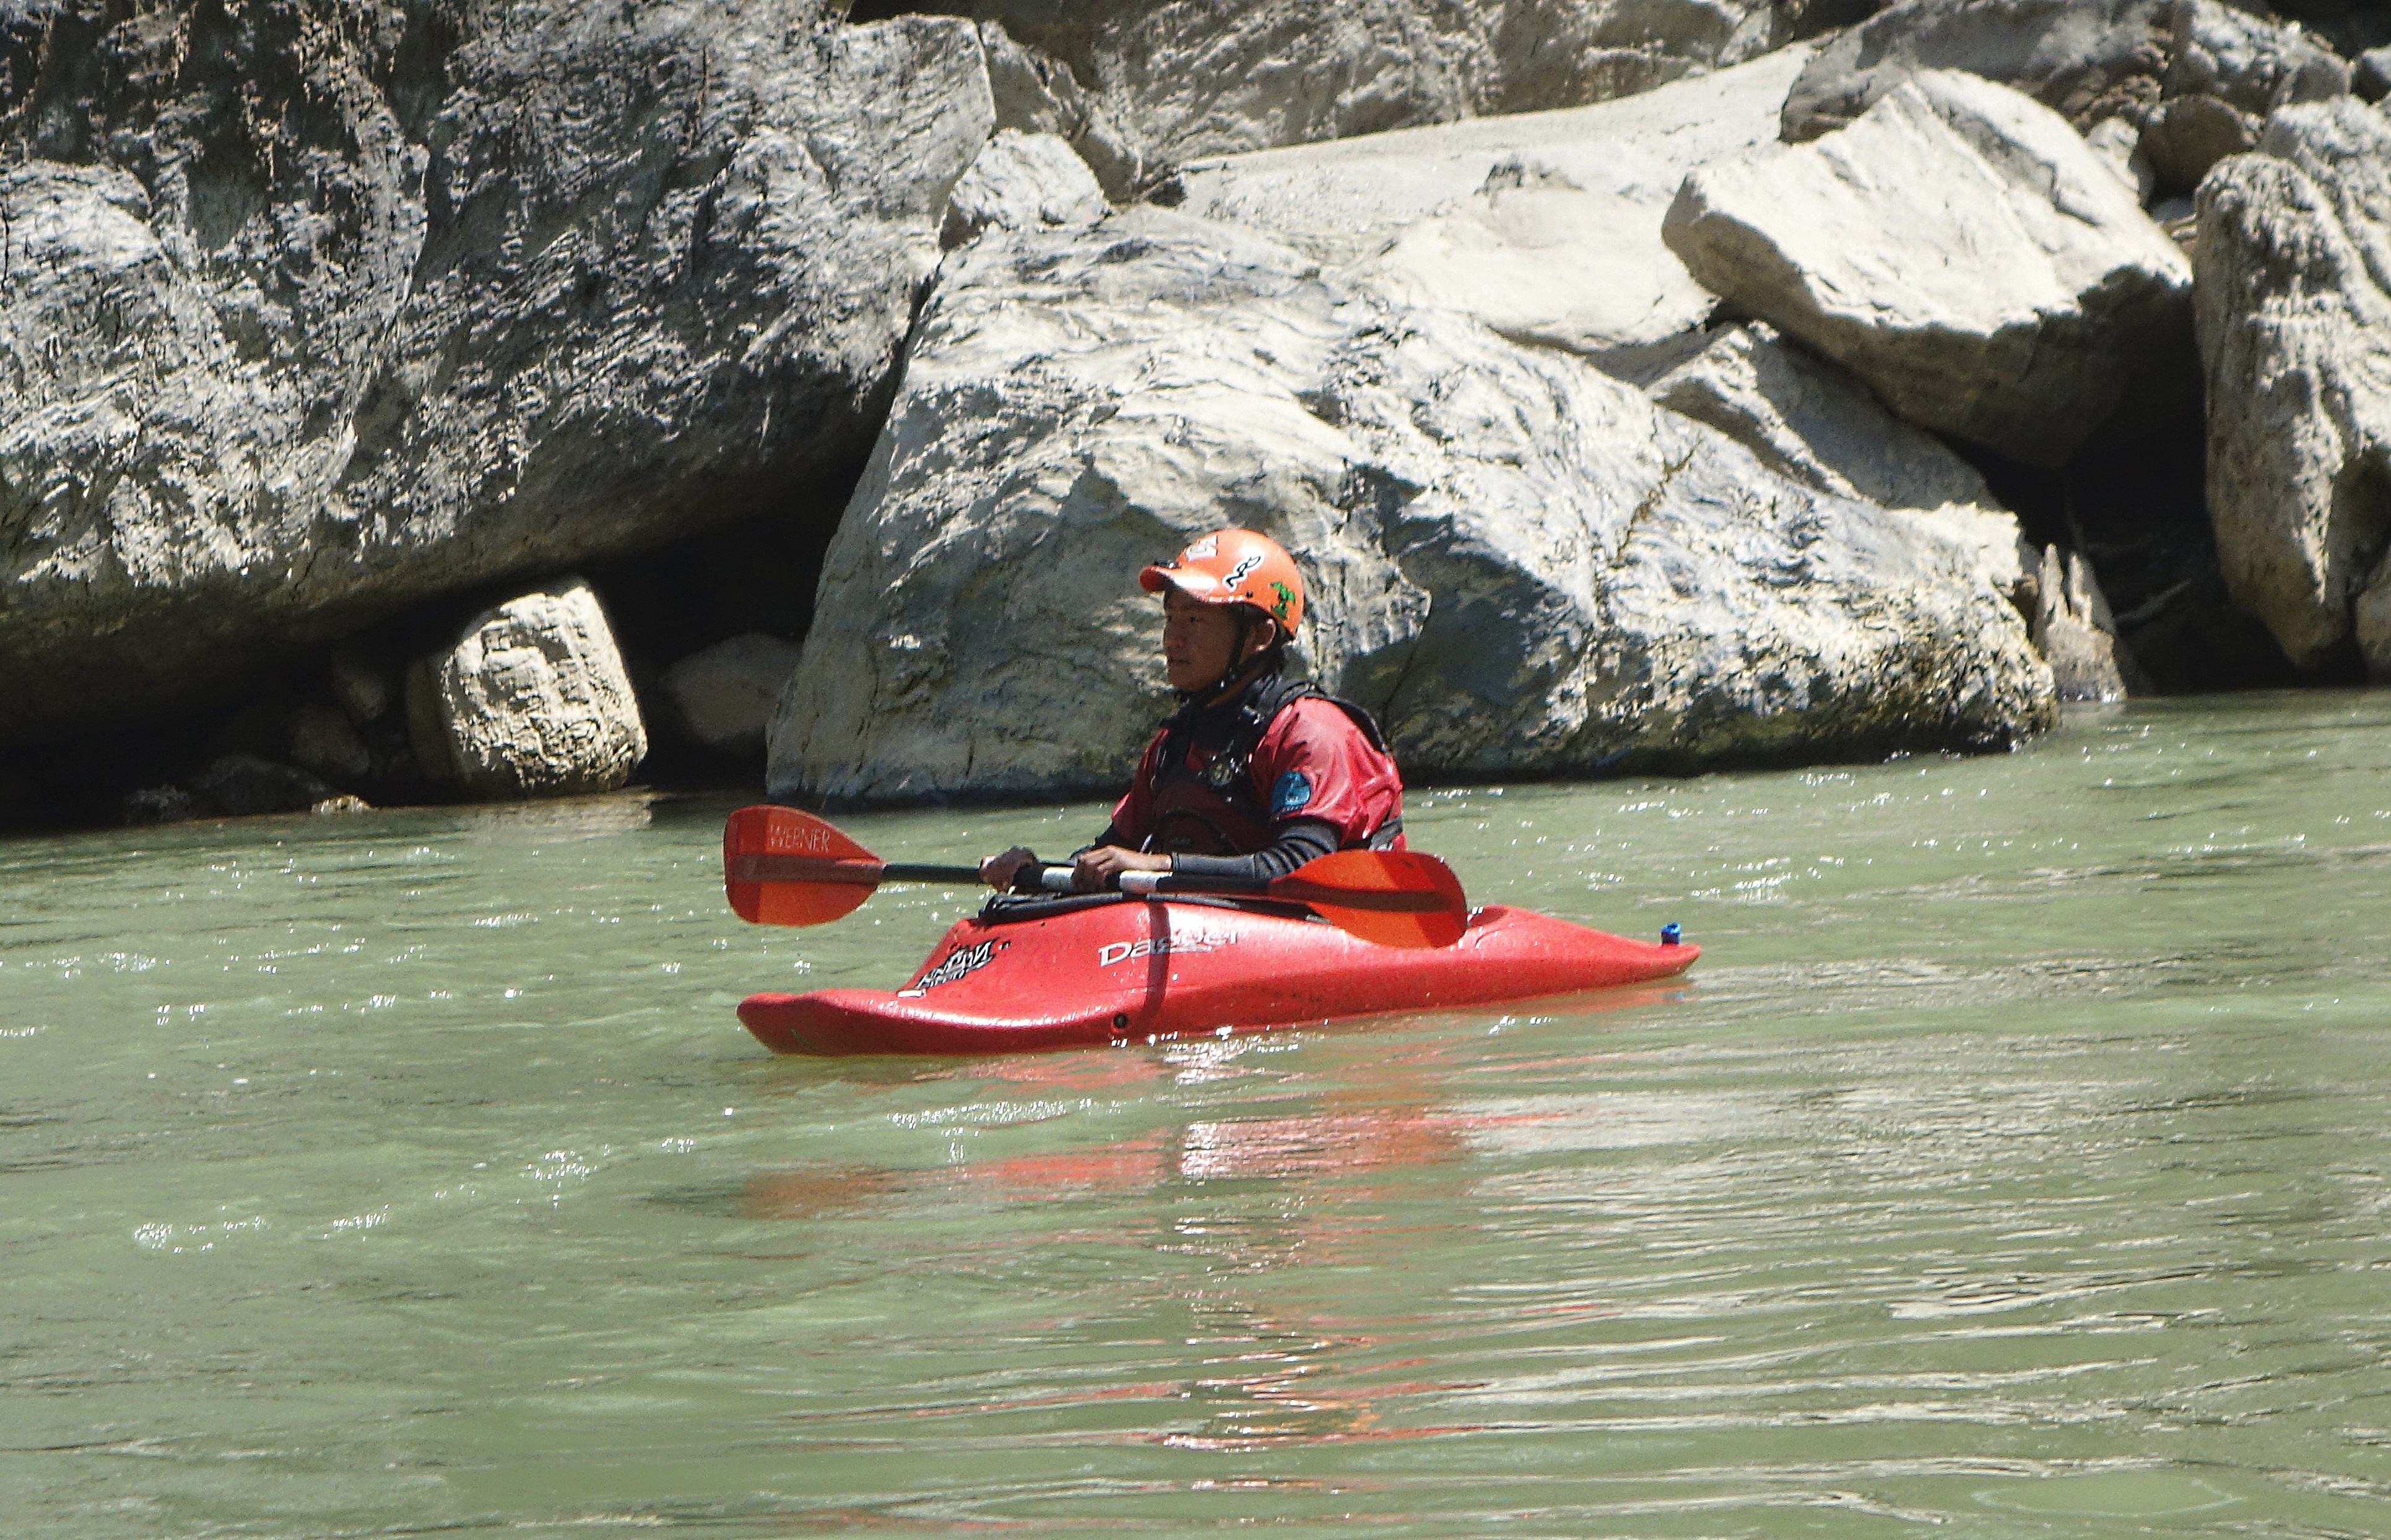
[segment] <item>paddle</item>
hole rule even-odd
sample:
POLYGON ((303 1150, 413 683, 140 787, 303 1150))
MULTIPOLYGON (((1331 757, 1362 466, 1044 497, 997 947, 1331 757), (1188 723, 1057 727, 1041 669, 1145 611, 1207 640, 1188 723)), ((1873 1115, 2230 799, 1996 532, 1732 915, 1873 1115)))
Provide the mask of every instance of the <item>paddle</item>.
MULTIPOLYGON (((724 841, 726 894, 734 911, 750 922, 801 926, 834 920, 857 908, 880 883, 896 881, 974 886, 982 880, 976 866, 885 863, 828 822, 797 809, 759 804, 736 811, 726 823, 724 841)), ((1148 872, 1123 873, 1120 890, 1134 894, 1242 894, 1303 904, 1347 932, 1382 945, 1431 948, 1454 943, 1464 930, 1468 907, 1458 880, 1442 861, 1415 852, 1342 851, 1322 856, 1285 877, 1261 882, 1242 882, 1148 872)), ((1072 867, 1047 866, 1015 886, 1056 893, 1072 892, 1072 867)))

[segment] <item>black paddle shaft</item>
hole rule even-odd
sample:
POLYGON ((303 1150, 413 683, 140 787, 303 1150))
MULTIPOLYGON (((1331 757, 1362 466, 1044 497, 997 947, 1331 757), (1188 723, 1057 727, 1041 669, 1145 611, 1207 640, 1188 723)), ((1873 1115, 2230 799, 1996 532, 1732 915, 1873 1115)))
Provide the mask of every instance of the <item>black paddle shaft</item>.
MULTIPOLYGON (((880 876, 883 881, 969 885, 983 881, 977 867, 930 864, 887 863, 882 866, 880 876)), ((1013 892, 1066 892, 1072 891, 1073 867, 1026 865, 1014 881, 1013 892)))

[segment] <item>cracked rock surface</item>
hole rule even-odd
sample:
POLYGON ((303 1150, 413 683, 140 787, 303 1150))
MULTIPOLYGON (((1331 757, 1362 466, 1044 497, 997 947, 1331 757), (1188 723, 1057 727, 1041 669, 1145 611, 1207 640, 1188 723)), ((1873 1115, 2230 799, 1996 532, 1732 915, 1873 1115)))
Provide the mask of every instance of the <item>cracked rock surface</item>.
POLYGON ((1377 712, 1408 775, 1509 774, 1860 755, 1903 747, 1997 747, 2052 721, 2051 680, 2016 610, 1975 572, 1970 552, 1881 508, 1788 481, 1738 446, 1568 355, 1517 346, 1463 315, 1401 309, 1333 281, 1291 249, 1218 223, 1142 209, 1084 232, 993 232, 950 256, 917 329, 894 413, 826 560, 816 625, 772 728, 769 784, 777 794, 867 801, 1113 789, 1169 701, 1155 656, 1159 611, 1131 577, 1142 564, 1226 521, 1266 530, 1299 555, 1314 597, 1299 657, 1325 685, 1377 712))
POLYGON ((2320 666, 2357 642, 2371 675, 2391 679, 2391 123, 2378 109, 2348 97, 2277 112, 2256 152, 2221 161, 2200 190, 2197 329, 2208 383, 2208 497, 2224 575, 2237 604, 2265 622, 2294 662, 2320 666))
POLYGON ((2018 92, 1966 73, 1931 71, 1902 83, 1849 127, 1803 146, 1776 148, 1694 171, 1669 212, 1664 234, 1694 276, 1706 287, 1850 369, 1901 417, 2035 465, 2061 465, 2136 391, 2180 377, 2189 353, 2190 263, 2100 155, 2057 114, 2018 92))
POLYGON ((0 62, 0 106, 15 127, 0 185, 0 349, 8 409, 0 427, 0 739, 35 735, 191 699, 300 646, 437 595, 638 549, 802 496, 867 449, 920 282, 935 268, 938 216, 993 122, 983 50, 968 22, 927 18, 838 28, 797 0, 365 7, 310 0, 141 9, 74 0, 10 8, 0 62))

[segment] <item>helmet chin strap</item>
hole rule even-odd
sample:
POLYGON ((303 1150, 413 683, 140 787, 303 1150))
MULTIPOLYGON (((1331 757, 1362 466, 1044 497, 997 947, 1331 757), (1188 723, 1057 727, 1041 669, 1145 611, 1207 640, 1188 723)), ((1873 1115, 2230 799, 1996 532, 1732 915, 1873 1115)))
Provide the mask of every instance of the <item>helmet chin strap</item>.
POLYGON ((1259 657, 1250 659, 1245 656, 1247 645, 1256 625, 1266 618, 1243 606, 1238 606, 1238 632, 1233 645, 1231 661, 1221 674, 1211 686, 1197 691, 1188 692, 1190 698, 1200 701, 1207 706, 1217 705, 1238 685, 1245 682, 1260 661, 1259 657))

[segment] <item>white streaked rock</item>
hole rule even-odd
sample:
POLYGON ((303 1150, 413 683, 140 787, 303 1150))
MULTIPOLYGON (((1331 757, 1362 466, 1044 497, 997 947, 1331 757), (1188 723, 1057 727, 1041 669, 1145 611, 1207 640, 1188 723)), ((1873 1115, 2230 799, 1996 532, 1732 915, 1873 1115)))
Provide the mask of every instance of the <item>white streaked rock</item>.
POLYGON ((455 646, 423 659, 410 681, 410 725, 417 755, 435 779, 454 782, 471 796, 494 799, 607 791, 624 786, 648 748, 646 730, 628 676, 596 595, 581 579, 565 579, 507 601, 469 622, 455 646))
POLYGON ((1450 311, 1406 311, 1325 278, 1299 253, 1230 226, 1144 209, 1085 232, 992 232, 950 256, 915 332, 892 417, 827 556, 812 633, 771 732, 769 783, 775 793, 861 802, 1117 789, 1168 700, 1156 656, 1159 611, 1133 582, 1139 566, 1227 520, 1268 531, 1299 556, 1313 597, 1299 656, 1325 685, 1376 711, 1412 774, 1520 774, 1880 753, 1900 745, 1982 749, 2009 743, 2051 720, 2050 679, 2016 611, 1954 546, 1899 515, 1789 481, 1733 443, 1563 353, 1520 347, 1450 311))
POLYGON ((1849 368, 1899 416, 2036 465, 2060 465, 2145 381, 2175 382, 2189 349, 2191 265, 2114 173, 2062 118, 2021 94, 1968 74, 1923 73, 1884 96, 1854 124, 1804 146, 1777 148, 1691 173, 1667 216, 1666 237, 1699 282, 1849 368))

